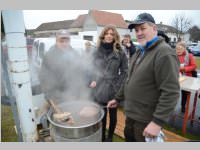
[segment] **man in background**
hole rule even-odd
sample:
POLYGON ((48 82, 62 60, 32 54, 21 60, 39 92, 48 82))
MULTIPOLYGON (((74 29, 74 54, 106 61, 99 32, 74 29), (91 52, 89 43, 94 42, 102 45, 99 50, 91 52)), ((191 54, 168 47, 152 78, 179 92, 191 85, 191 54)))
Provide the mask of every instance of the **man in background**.
POLYGON ((136 49, 136 48, 132 41, 131 40, 131 36, 129 34, 125 34, 123 40, 122 39, 122 44, 124 47, 125 52, 128 56, 128 58, 131 58, 134 53, 135 53, 136 49))
POLYGON ((53 45, 45 55, 43 59, 42 64, 39 75, 40 83, 43 92, 44 92, 46 100, 47 99, 51 99, 55 101, 57 102, 55 103, 60 103, 65 100, 69 99, 73 99, 77 98, 80 93, 79 91, 79 87, 80 87, 77 83, 81 84, 82 80, 80 70, 81 72, 79 60, 80 60, 78 53, 71 47, 70 40, 70 34, 65 30, 60 29, 56 34, 56 38, 55 45, 53 45))

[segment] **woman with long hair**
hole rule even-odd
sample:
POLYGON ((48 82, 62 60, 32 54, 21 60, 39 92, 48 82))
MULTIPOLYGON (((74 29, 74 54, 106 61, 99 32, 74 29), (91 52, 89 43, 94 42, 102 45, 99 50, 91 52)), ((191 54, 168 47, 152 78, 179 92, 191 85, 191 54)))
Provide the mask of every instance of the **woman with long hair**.
POLYGON ((94 88, 94 91, 95 101, 105 108, 104 109, 105 114, 103 119, 102 136, 102 141, 112 141, 113 136, 117 121, 117 108, 106 108, 108 101, 113 99, 116 93, 117 93, 121 86, 124 82, 127 76, 127 72, 128 68, 127 58, 121 47, 120 42, 120 37, 115 27, 111 25, 107 25, 102 31, 99 37, 97 44, 97 50, 95 54, 95 56, 94 63, 97 70, 96 72, 96 76, 95 80, 91 82, 90 87, 94 88), (109 117, 110 121, 108 133, 108 137, 106 139, 106 133, 105 135, 106 127, 106 121, 107 112, 109 112, 109 117))

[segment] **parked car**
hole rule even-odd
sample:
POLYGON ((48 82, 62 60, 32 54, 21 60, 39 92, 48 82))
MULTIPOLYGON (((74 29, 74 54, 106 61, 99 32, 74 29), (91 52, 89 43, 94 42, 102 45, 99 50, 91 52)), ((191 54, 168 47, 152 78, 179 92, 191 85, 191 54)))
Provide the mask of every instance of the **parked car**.
POLYGON ((198 45, 190 49, 191 53, 195 56, 200 56, 200 44, 198 44, 198 45))
POLYGON ((198 43, 193 42, 191 43, 186 46, 186 48, 190 53, 192 48, 193 49, 196 45, 197 46, 198 43))

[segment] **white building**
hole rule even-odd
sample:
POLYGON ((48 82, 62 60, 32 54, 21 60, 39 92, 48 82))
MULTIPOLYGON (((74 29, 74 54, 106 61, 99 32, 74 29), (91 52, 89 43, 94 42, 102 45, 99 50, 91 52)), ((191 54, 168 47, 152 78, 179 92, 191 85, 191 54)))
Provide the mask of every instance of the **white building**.
POLYGON ((71 24, 70 31, 72 32, 76 31, 79 32, 80 37, 86 40, 91 40, 89 41, 97 42, 98 37, 101 32, 105 26, 111 24, 115 26, 116 26, 116 28, 121 37, 125 34, 130 33, 130 31, 126 28, 128 28, 128 24, 124 21, 123 15, 109 12, 95 10, 91 10, 87 13, 89 14, 81 15, 71 24))
POLYGON ((115 26, 121 37, 125 34, 129 34, 133 37, 135 37, 133 33, 130 33, 129 28, 128 30, 128 25, 121 14, 118 14, 109 12, 96 10, 90 10, 89 9, 88 14, 84 14, 80 15, 74 20, 69 20, 53 22, 45 23, 41 24, 34 32, 34 36, 37 37, 47 37, 54 36, 56 31, 60 29, 65 29, 69 31, 75 38, 80 38, 86 40, 92 41, 96 43, 99 35, 104 27, 107 25, 111 24, 115 26))

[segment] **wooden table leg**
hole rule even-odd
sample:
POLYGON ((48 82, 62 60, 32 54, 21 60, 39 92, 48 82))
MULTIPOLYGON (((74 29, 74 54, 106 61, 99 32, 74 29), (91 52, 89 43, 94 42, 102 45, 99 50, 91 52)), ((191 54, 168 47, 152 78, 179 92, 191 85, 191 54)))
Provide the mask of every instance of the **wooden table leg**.
POLYGON ((183 125, 182 130, 183 136, 184 134, 185 136, 187 123, 189 111, 190 97, 191 94, 188 94, 187 96, 186 105, 186 109, 184 115, 183 125))

